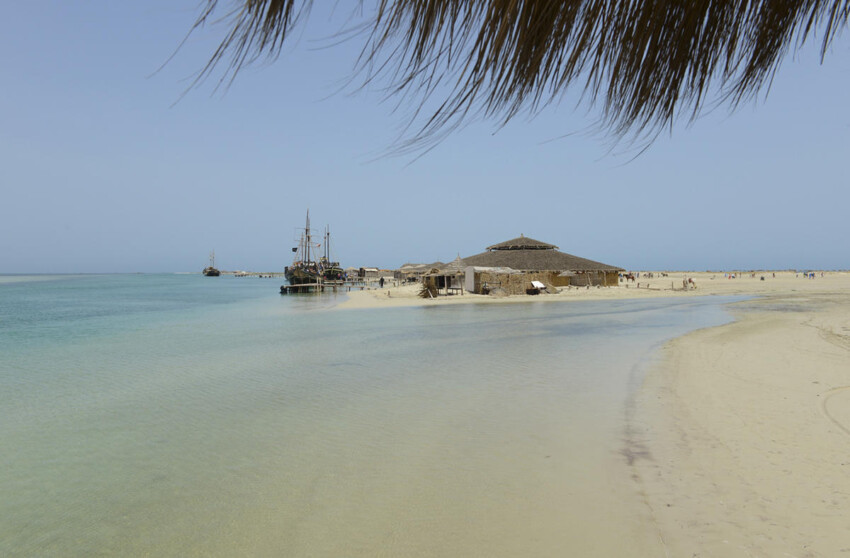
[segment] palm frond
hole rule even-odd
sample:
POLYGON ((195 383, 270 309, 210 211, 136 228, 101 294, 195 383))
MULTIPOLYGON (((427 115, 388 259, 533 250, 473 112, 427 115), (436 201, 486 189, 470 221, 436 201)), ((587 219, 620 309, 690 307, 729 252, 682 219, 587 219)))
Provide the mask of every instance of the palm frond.
MULTIPOLYGON (((522 112, 535 114, 548 104, 558 102, 573 87, 591 107, 600 108, 599 125, 619 139, 628 135, 650 138, 681 115, 697 116, 710 98, 735 106, 767 87, 789 49, 801 47, 812 35, 821 34, 821 58, 850 17, 850 0, 375 0, 368 24, 362 30, 363 43, 357 69, 369 84, 384 78, 388 92, 403 102, 413 102, 416 115, 431 101, 437 106, 399 147, 399 151, 421 150, 472 118, 488 118, 505 124, 522 112)), ((276 57, 293 28, 307 16, 312 0, 235 0, 225 19, 231 28, 201 74, 207 78, 217 66, 225 65, 222 81, 233 79, 240 69, 264 55, 276 57)), ((195 27, 206 24, 220 0, 209 0, 195 27)))

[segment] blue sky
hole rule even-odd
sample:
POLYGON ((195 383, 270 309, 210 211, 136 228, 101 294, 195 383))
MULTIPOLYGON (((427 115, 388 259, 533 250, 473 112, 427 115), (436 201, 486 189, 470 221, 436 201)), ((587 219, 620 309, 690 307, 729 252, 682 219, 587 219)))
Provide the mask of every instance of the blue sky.
POLYGON ((475 254, 492 244, 524 234, 559 246, 562 251, 631 269, 850 269, 850 175, 847 163, 850 156, 850 43, 845 36, 836 41, 822 66, 815 46, 786 59, 767 97, 731 113, 722 107, 689 126, 683 121, 634 161, 631 153, 609 152, 607 139, 580 133, 594 117, 566 102, 531 120, 519 118, 500 130, 494 122, 476 122, 457 132, 421 158, 374 157, 391 145, 405 119, 378 91, 337 92, 352 68, 356 45, 318 48, 345 20, 317 13, 277 62, 246 68, 226 92, 214 91, 214 79, 182 95, 226 30, 221 25, 197 32, 163 69, 198 15, 196 1, 7 3, 0 19, 0 62, 4 75, 0 98, 0 273, 124 272, 199 271, 213 248, 221 269, 283 270, 308 207, 315 227, 331 226, 334 250, 343 265, 397 267, 408 261, 427 262, 475 254))

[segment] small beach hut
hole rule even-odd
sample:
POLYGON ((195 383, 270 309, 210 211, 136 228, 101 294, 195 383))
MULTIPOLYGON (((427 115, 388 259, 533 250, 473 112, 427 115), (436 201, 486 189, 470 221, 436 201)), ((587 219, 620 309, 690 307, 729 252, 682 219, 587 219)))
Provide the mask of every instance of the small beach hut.
POLYGON ((525 280, 521 277, 525 274, 521 271, 503 267, 492 267, 468 266, 465 271, 465 289, 470 292, 478 294, 492 294, 496 293, 507 294, 523 294, 525 280), (518 276, 521 283, 516 282, 518 276))
POLYGON ((458 255, 454 261, 441 267, 440 270, 447 293, 456 293, 463 294, 463 290, 465 275, 465 270, 467 266, 458 253, 458 255))
POLYGON ((448 264, 443 264, 439 267, 435 267, 422 277, 423 284, 434 292, 447 295, 454 294, 463 294, 466 265, 459 255, 456 259, 448 264))

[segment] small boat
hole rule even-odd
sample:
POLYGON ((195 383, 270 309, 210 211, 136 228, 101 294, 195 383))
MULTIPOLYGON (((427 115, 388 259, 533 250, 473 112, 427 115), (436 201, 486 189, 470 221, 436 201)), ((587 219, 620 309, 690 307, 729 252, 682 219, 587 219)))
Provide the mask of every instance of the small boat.
POLYGON ((210 265, 203 270, 203 275, 210 277, 216 277, 220 276, 220 272, 215 266, 215 254, 213 250, 210 254, 210 265))

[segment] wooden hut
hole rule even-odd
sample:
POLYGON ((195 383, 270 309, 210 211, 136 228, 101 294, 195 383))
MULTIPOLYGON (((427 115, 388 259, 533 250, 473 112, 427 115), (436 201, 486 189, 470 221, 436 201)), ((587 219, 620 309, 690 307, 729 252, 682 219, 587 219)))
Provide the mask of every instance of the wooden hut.
POLYGON ((454 261, 448 264, 443 264, 439 267, 435 267, 422 277, 423 284, 439 294, 463 294, 466 265, 459 255, 454 261))
POLYGON ((465 273, 465 287, 467 291, 479 294, 507 295, 512 294, 524 294, 532 279, 521 271, 503 267, 493 267, 467 266, 465 273))

